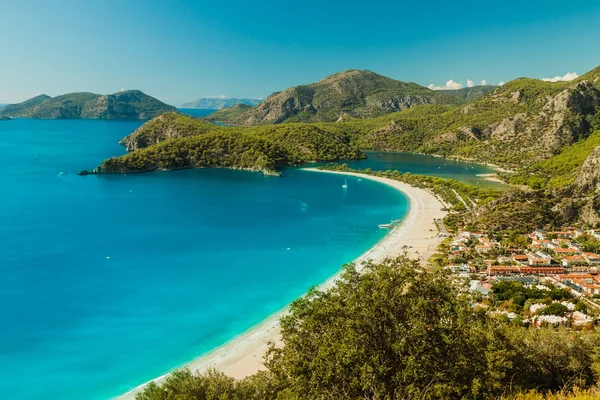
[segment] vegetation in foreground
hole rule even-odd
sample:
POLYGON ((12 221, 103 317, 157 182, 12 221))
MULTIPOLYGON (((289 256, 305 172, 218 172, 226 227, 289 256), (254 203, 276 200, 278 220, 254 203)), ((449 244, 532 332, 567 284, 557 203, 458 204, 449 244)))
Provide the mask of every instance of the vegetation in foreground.
POLYGON ((175 372, 160 386, 152 383, 136 396, 137 400, 196 399, 262 399, 458 399, 499 398, 538 399, 583 398, 599 393, 595 386, 600 380, 600 333, 596 330, 575 330, 563 328, 527 328, 488 317, 486 313, 472 307, 469 295, 441 272, 425 273, 415 261, 401 257, 376 264, 368 262, 360 273, 353 264, 344 267, 344 272, 335 286, 327 291, 312 290, 304 297, 291 304, 289 313, 281 319, 282 345, 271 344, 265 360, 266 369, 239 382, 216 371, 198 374, 183 370, 175 372), (561 394, 574 390, 572 397, 561 394))

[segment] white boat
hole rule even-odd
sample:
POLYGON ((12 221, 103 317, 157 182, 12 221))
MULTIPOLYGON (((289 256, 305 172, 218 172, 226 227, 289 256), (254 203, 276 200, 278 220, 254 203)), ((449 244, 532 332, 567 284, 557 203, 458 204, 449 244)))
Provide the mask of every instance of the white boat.
POLYGON ((378 227, 381 228, 385 228, 387 229, 394 228, 394 224, 379 224, 378 227))
POLYGON ((347 189, 348 187, 347 183, 347 179, 345 179, 345 182, 343 186, 342 184, 342 188, 347 189))

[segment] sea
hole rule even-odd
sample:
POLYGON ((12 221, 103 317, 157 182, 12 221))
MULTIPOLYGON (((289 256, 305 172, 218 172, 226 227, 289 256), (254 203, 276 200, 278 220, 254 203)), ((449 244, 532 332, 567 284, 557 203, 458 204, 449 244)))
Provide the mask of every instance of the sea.
MULTIPOLYGON (((103 159, 126 153, 117 141, 133 131, 143 122, 79 120, 16 120, 0 121, 0 300, 0 393, 6 399, 105 399, 114 397, 184 364, 241 334, 305 293, 312 286, 323 282, 382 239, 387 232, 376 225, 406 216, 409 202, 402 193, 375 181, 285 168, 280 179, 246 171, 216 170, 189 170, 141 174, 77 176, 79 170, 95 168, 103 159)), ((353 163, 353 167, 396 169, 440 175, 449 173, 453 178, 478 181, 477 174, 490 172, 489 168, 420 155, 370 153, 371 159, 353 163)))

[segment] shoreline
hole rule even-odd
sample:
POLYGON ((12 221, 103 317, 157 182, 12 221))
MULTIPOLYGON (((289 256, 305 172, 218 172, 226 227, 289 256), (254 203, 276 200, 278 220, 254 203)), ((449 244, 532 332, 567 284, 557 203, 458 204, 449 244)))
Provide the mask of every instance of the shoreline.
MULTIPOLYGON (((421 263, 425 262, 435 251, 442 239, 439 235, 434 219, 443 218, 447 212, 441 209, 445 207, 436 196, 427 190, 411 186, 405 183, 386 178, 349 172, 319 170, 315 168, 302 168, 306 171, 338 174, 373 180, 389 186, 401 192, 408 198, 410 207, 402 222, 362 255, 354 261, 360 271, 362 262, 369 260, 377 262, 389 257, 399 256, 406 253, 410 258, 419 259, 421 263)), ((193 372, 201 372, 210 368, 214 368, 236 379, 242 379, 264 368, 262 361, 269 342, 277 343, 279 339, 279 318, 287 311, 286 307, 223 345, 203 355, 180 367, 188 368, 193 372)), ((143 384, 116 398, 124 400, 134 399, 136 394, 151 382, 162 383, 171 372, 143 384)), ((341 273, 341 269, 334 275, 318 286, 319 290, 325 290, 333 286, 341 273)))

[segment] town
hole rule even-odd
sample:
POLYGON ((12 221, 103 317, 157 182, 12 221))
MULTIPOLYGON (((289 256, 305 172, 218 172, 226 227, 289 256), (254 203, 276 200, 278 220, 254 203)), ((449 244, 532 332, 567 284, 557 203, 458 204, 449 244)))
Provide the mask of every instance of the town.
POLYGON ((520 324, 543 325, 563 325, 582 328, 597 324, 600 308, 600 229, 584 230, 572 227, 562 227, 558 230, 548 231, 539 228, 529 234, 507 233, 498 235, 470 230, 459 224, 457 232, 440 234, 446 237, 428 264, 433 268, 445 268, 466 285, 475 298, 474 307, 486 309, 489 314, 520 324))

